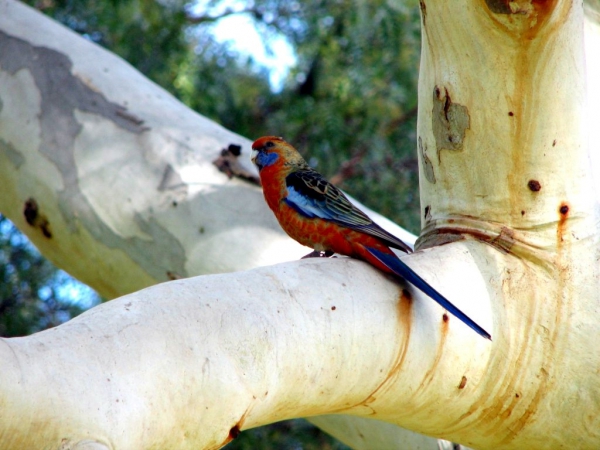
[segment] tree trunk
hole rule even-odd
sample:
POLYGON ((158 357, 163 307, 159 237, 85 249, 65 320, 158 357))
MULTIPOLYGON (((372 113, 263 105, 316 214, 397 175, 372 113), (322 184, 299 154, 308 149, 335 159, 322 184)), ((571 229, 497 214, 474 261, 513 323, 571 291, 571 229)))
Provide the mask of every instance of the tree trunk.
POLYGON ((239 272, 249 268, 297 258, 306 250, 282 235, 255 186, 219 173, 212 163, 222 148, 236 143, 246 155, 249 142, 192 112, 122 61, 13 0, 0 0, 0 210, 31 237, 43 254, 108 297, 122 295, 171 278, 231 271, 159 284, 99 306, 62 326, 35 335, 0 341, 0 441, 2 448, 138 449, 143 448, 219 448, 244 429, 287 418, 343 413, 357 418, 319 417, 315 421, 356 448, 391 448, 404 438, 403 448, 434 448, 437 443, 389 424, 485 449, 600 447, 599 311, 600 289, 600 229, 588 150, 599 150, 596 138, 589 147, 586 123, 599 99, 598 24, 589 20, 586 30, 588 90, 585 81, 582 5, 565 1, 531 2, 422 1, 423 42, 418 133, 424 230, 418 242, 419 251, 404 260, 493 335, 493 343, 481 338, 412 287, 399 285, 362 262, 346 259, 298 261, 239 272), (348 422, 366 432, 348 433, 348 422))

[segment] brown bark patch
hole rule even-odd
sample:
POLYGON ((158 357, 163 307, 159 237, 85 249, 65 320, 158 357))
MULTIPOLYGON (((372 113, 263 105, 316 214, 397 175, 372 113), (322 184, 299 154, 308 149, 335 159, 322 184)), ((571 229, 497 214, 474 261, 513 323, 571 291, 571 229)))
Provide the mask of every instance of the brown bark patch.
POLYGON ((218 158, 213 161, 213 163, 220 171, 224 173, 230 178, 235 176, 246 180, 252 183, 260 186, 261 184, 259 178, 253 173, 245 169, 243 165, 238 161, 241 154, 241 146, 236 144, 230 144, 227 149, 222 149, 218 158))
POLYGON ((555 6, 556 0, 485 0, 486 3, 490 11, 497 14, 509 14, 528 15, 535 14, 542 17, 547 16, 551 13, 555 6))
POLYGON ((40 230, 44 237, 48 238, 48 239, 52 238, 52 234, 50 230, 50 224, 46 216, 40 212, 39 207, 35 199, 30 198, 24 203, 23 214, 25 219, 27 223, 31 226, 40 230))
POLYGON ((501 24, 508 30, 512 31, 516 37, 522 38, 529 40, 534 39, 544 25, 552 21, 551 18, 559 3, 557 0, 485 0, 488 9, 501 24))
POLYGON ((419 135, 418 142, 418 147, 421 158, 422 163, 422 167, 425 177, 430 183, 434 184, 436 183, 436 179, 432 162, 431 161, 427 154, 427 146, 423 144, 421 137, 419 135))
POLYGON ((570 208, 566 202, 562 202, 558 209, 559 217, 557 228, 557 243, 558 247, 561 247, 566 231, 566 223, 569 216, 570 208))
POLYGON ((239 435, 242 432, 237 424, 231 428, 229 432, 229 439, 232 440, 236 439, 239 435))
POLYGON ((528 181, 528 188, 533 192, 537 192, 541 190, 541 185, 539 181, 532 179, 528 181))

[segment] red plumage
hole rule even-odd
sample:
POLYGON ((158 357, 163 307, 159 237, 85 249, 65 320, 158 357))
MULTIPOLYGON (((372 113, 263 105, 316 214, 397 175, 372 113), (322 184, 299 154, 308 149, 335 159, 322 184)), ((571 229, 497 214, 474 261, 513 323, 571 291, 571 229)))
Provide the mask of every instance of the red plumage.
POLYGON ((455 306, 441 295, 396 256, 391 247, 409 253, 413 250, 406 244, 377 225, 365 214, 349 202, 343 193, 310 167, 296 150, 281 138, 273 136, 266 136, 254 141, 252 159, 259 169, 260 177, 266 201, 284 230, 290 237, 318 252, 336 253, 364 260, 384 272, 408 280, 484 337, 490 339, 490 335, 455 306))

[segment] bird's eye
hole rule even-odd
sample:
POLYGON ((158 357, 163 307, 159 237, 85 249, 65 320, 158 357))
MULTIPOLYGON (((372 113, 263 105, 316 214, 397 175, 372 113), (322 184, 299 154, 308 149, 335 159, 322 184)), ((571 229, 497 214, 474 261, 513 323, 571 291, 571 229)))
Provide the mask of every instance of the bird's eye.
POLYGON ((274 147, 274 143, 272 141, 268 141, 265 145, 266 148, 270 148, 274 147))

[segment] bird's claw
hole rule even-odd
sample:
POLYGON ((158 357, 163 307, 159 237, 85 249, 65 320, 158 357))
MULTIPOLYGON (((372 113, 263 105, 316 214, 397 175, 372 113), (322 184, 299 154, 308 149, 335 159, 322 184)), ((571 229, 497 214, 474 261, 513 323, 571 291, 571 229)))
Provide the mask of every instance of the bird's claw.
POLYGON ((331 251, 321 251, 313 250, 312 252, 302 257, 301 259, 313 258, 318 257, 326 257, 328 258, 330 257, 335 253, 331 251))

